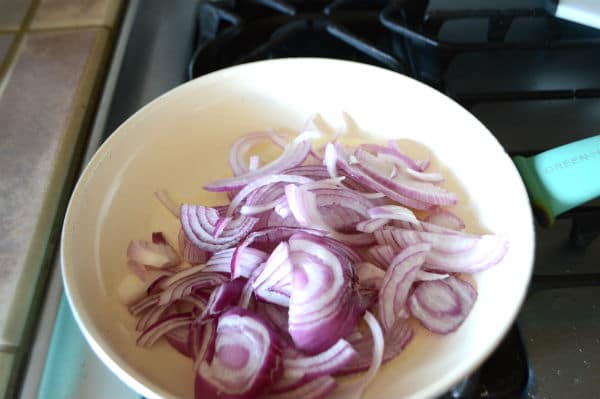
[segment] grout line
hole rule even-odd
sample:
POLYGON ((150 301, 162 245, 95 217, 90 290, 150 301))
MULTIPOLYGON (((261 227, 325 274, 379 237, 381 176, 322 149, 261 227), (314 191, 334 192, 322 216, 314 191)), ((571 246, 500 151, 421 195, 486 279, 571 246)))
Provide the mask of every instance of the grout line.
POLYGON ((6 54, 4 61, 0 65, 0 83, 6 75, 8 71, 16 56, 18 49, 19 48, 27 29, 31 22, 34 16, 39 4, 42 0, 33 0, 30 5, 26 13, 21 22, 20 26, 10 47, 6 54))
POLYGON ((0 352, 5 353, 12 353, 14 354, 17 348, 17 346, 13 345, 3 344, 1 345, 0 346, 0 352))
POLYGON ((82 29, 80 30, 91 29, 106 29, 111 31, 116 27, 112 27, 107 24, 80 24, 78 25, 70 25, 72 26, 63 25, 54 27, 50 26, 47 27, 27 28, 27 31, 33 33, 56 32, 70 31, 77 30, 82 29))

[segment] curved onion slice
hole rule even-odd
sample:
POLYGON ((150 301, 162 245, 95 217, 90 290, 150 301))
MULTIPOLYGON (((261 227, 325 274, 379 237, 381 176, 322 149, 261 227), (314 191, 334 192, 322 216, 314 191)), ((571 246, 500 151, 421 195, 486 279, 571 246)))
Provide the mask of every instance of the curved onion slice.
POLYGON ((270 193, 268 189, 261 192, 257 190, 266 186, 273 186, 279 183, 289 183, 304 184, 312 182, 312 180, 302 176, 279 174, 274 174, 261 177, 254 180, 243 187, 235 196, 232 200, 227 210, 226 216, 232 216, 234 212, 242 202, 245 199, 251 194, 258 192, 263 195, 258 195, 258 199, 254 198, 248 201, 248 205, 255 205, 264 203, 264 197, 269 195, 270 193))
POLYGON ((400 220, 408 222, 418 223, 417 219, 413 212, 409 209, 405 207, 396 205, 385 205, 374 207, 369 209, 369 216, 374 219, 381 218, 392 220, 400 220))
POLYGON ((217 323, 217 319, 212 319, 201 324, 197 319, 190 324, 189 340, 188 344, 191 356, 194 360, 194 371, 196 371, 201 363, 205 361, 211 362, 214 355, 214 344, 216 336, 217 323))
POLYGON ((367 233, 372 233, 381 228, 390 222, 390 219, 378 218, 374 219, 371 219, 359 222, 356 226, 356 230, 367 233))
POLYGON ((233 191, 241 189, 247 184, 260 177, 276 174, 281 172, 286 169, 294 167, 302 164, 308 155, 311 148, 311 140, 303 140, 301 141, 295 141, 286 146, 285 150, 278 158, 262 167, 244 174, 227 179, 217 180, 203 187, 209 191, 233 191))
POLYGON ((411 199, 433 205, 453 205, 457 203, 457 198, 455 194, 446 190, 439 186, 434 185, 428 182, 420 181, 399 174, 394 178, 390 178, 392 166, 384 162, 366 151, 362 151, 359 147, 354 154, 359 162, 356 166, 371 178, 401 195, 411 199))
POLYGON ((430 268, 445 272, 475 272, 484 270, 500 262, 508 250, 508 240, 498 235, 489 235, 475 236, 454 232, 454 234, 436 233, 395 228, 391 229, 385 228, 374 233, 378 243, 393 246, 400 249, 416 243, 430 243, 433 249, 427 253, 426 261, 430 268))
POLYGON ((367 252, 370 257, 376 265, 385 270, 387 270, 389 266, 393 259, 399 251, 398 249, 391 245, 375 245, 368 248, 367 252))
POLYGON ((256 296, 264 301, 286 307, 289 306, 289 300, 291 292, 292 278, 292 265, 289 255, 289 248, 287 243, 281 242, 275 249, 265 263, 263 270, 256 276, 252 283, 256 296))
POLYGON ((201 249, 209 251, 216 251, 228 248, 238 243, 243 237, 249 233, 258 220, 257 218, 242 216, 230 221, 216 237, 215 233, 221 225, 222 220, 217 209, 198 205, 193 205, 183 204, 180 212, 182 227, 188 239, 196 246, 201 249))
POLYGON ((422 171, 419 165, 411 158, 407 155, 401 152, 396 141, 390 140, 387 147, 376 144, 369 143, 360 145, 360 148, 374 155, 379 154, 386 155, 393 159, 392 163, 393 162, 401 166, 411 169, 415 171, 422 171))
POLYGON ((416 288, 409 300, 408 305, 411 314, 420 321, 422 325, 433 332, 441 334, 447 334, 456 330, 465 320, 473 306, 477 297, 477 292, 469 283, 454 276, 447 277, 449 278, 422 282, 416 288))
POLYGON ((408 247, 401 251, 392 261, 384 277, 379 295, 379 313, 384 331, 388 331, 397 320, 404 317, 406 299, 417 274, 424 262, 427 253, 431 248, 430 244, 424 243, 420 243, 408 247))
POLYGON ((359 383, 354 397, 360 399, 364 391, 373 380, 383 361, 384 351, 384 337, 380 326, 376 318, 371 313, 367 311, 364 316, 364 320, 370 328, 374 343, 372 361, 370 366, 366 374, 359 383))
POLYGON ((137 345, 148 347, 154 344, 160 337, 169 332, 178 328, 188 326, 193 320, 191 313, 182 313, 180 314, 171 315, 155 323, 146 329, 140 336, 137 341, 137 345))
POLYGON ((254 398, 281 375, 282 371, 276 335, 271 331, 266 322, 254 313, 240 308, 233 308, 225 313, 219 318, 216 333, 214 355, 211 362, 205 361, 201 362, 197 370, 195 388, 197 398, 206 398, 235 399, 254 398))
POLYGON ((281 393, 289 391, 299 386, 317 378, 333 374, 339 370, 352 360, 357 357, 357 353, 350 343, 345 340, 341 339, 325 351, 313 356, 306 356, 294 352, 291 356, 284 356, 283 361, 284 372, 280 379, 270 388, 269 393, 281 393))
POLYGON ((298 186, 290 184, 285 187, 286 197, 288 201, 288 205, 297 222, 304 227, 321 228, 326 231, 330 232, 332 236, 340 241, 353 245, 360 246, 369 245, 374 241, 371 235, 359 233, 355 234, 347 234, 338 232, 332 229, 324 220, 318 208, 315 194, 298 186))
POLYGON ((465 223, 460 217, 453 213, 447 210, 440 208, 431 213, 425 220, 426 222, 441 226, 447 228, 459 231, 465 229, 465 223))
POLYGON ((360 184, 384 195, 392 200, 396 201, 405 206, 415 209, 426 210, 435 207, 432 204, 411 198, 398 192, 388 185, 379 181, 366 173, 359 165, 354 165, 350 164, 349 157, 342 148, 340 144, 336 144, 337 160, 337 166, 341 169, 350 177, 360 184))
MULTIPOLYGON (((408 323, 404 320, 398 320, 391 329, 384 334, 384 348, 383 363, 384 363, 398 356, 402 351, 410 342, 413 338, 414 332, 408 323)), ((354 339, 350 341, 359 355, 335 374, 337 375, 346 375, 367 370, 372 363, 373 358, 374 344, 372 334, 364 335, 362 333, 354 339)))
POLYGON ((305 234, 292 236, 289 241, 290 255, 293 264, 292 279, 292 290, 289 306, 289 331, 297 347, 307 353, 314 354, 325 350, 354 329, 358 320, 357 294, 351 284, 352 274, 352 265, 348 258, 339 253, 334 253, 327 247, 321 245, 318 239, 305 234))
MULTIPOLYGON (((287 144, 285 134, 277 132, 267 131, 265 132, 258 132, 246 134, 235 140, 230 149, 229 156, 229 162, 234 175, 235 176, 243 175, 253 169, 251 163, 247 167, 245 164, 244 158, 251 147, 263 141, 270 141, 283 149, 287 144)), ((253 157, 250 157, 251 162, 253 157)))
POLYGON ((188 262, 193 265, 201 264, 206 262, 207 257, 207 253, 203 250, 194 245, 186 236, 184 231, 181 229, 178 236, 178 242, 179 252, 184 261, 188 262))
POLYGON ((226 282, 217 287, 211 294, 209 301, 203 313, 200 317, 201 322, 209 318, 217 316, 228 309, 237 305, 245 285, 246 285, 246 280, 242 278, 238 278, 226 282))

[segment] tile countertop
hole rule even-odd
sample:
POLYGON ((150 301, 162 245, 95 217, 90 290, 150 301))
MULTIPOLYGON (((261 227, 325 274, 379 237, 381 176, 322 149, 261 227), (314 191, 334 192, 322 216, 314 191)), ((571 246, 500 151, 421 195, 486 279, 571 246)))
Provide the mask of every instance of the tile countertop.
POLYGON ((80 162, 81 154, 95 110, 97 97, 104 80, 106 66, 118 28, 124 0, 0 0, 0 137, 0 394, 16 386, 20 365, 24 362, 40 304, 40 300, 57 246, 60 225, 68 198, 64 193, 70 191, 80 162))

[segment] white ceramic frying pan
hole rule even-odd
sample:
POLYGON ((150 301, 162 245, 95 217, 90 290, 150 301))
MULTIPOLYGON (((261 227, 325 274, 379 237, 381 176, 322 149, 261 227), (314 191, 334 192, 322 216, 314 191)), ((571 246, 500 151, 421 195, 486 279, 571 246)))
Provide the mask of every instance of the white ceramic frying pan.
POLYGON ((190 361, 165 344, 148 349, 136 347, 135 320, 118 300, 116 287, 126 272, 126 250, 129 240, 147 237, 149 232, 160 230, 172 235, 177 233, 178 224, 155 200, 153 192, 164 187, 178 202, 215 203, 220 196, 201 191, 202 184, 228 174, 227 151, 238 134, 272 127, 299 131, 310 114, 318 112, 333 126, 342 124, 342 110, 351 115, 365 135, 375 139, 402 139, 411 155, 432 157, 434 167, 448 175, 447 187, 457 191, 460 202, 457 209, 466 221, 468 231, 504 234, 510 240, 510 250, 500 264, 474 277, 480 296, 466 322, 453 334, 441 338, 417 327, 415 339, 401 355, 381 368, 376 379, 365 394, 365 399, 416 398, 435 398, 476 369, 495 348, 513 321, 525 296, 532 269, 535 242, 532 215, 526 189, 514 164, 498 142, 479 121, 453 101, 434 90, 405 76, 363 64, 323 59, 284 59, 247 64, 222 70, 189 82, 163 95, 132 116, 103 144, 83 173, 71 199, 64 225, 61 250, 62 268, 67 296, 77 321, 92 348, 114 373, 135 390, 149 398, 193 398, 193 374, 190 361))

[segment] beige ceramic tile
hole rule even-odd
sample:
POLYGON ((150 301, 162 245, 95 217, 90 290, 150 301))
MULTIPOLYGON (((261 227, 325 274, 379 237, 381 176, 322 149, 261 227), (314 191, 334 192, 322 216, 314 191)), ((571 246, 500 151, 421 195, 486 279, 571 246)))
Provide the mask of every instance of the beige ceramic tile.
POLYGON ((10 353, 0 352, 0 393, 6 392, 8 382, 14 361, 14 354, 10 353))
POLYGON ((30 0, 0 0, 0 29, 7 30, 18 30, 26 14, 31 2, 30 0))
POLYGON ((40 29, 85 26, 103 26, 112 27, 116 24, 116 19, 123 0, 41 0, 32 22, 31 29, 40 29))
POLYGON ((26 34, 0 92, 0 232, 0 346, 18 345, 37 277, 44 260, 50 235, 62 196, 63 189, 84 120, 93 110, 88 104, 96 83, 101 79, 100 69, 101 61, 105 56, 108 33, 104 27, 56 32, 40 32, 26 34))
POLYGON ((14 38, 14 34, 0 34, 0 66, 2 65, 5 59, 5 57, 12 43, 14 38))

